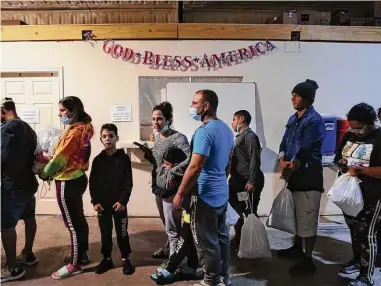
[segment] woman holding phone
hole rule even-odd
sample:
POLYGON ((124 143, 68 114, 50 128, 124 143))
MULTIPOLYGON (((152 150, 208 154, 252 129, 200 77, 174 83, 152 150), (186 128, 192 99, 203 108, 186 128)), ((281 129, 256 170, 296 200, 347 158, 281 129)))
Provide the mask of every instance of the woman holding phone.
MULTIPOLYGON (((153 164, 152 179, 152 187, 154 191, 156 185, 161 189, 174 184, 173 177, 183 175, 188 165, 191 153, 189 143, 186 136, 172 128, 173 116, 173 110, 172 105, 168 102, 163 102, 154 107, 152 111, 152 124, 154 131, 154 146, 152 150, 147 147, 141 148, 145 153, 147 159, 153 164), (162 173, 163 163, 163 155, 171 146, 180 149, 185 153, 187 158, 182 162, 171 169, 168 173, 165 181, 162 176, 157 175, 162 173)), ((178 241, 181 222, 181 212, 174 209, 172 204, 173 196, 163 199, 155 195, 157 207, 162 221, 166 228, 167 240, 165 247, 159 249, 153 253, 152 257, 157 258, 167 258, 174 253, 178 241)))
POLYGON ((353 253, 353 259, 340 269, 340 273, 345 274, 358 274, 357 278, 348 284, 350 286, 363 286, 374 285, 374 281, 373 276, 375 268, 378 247, 380 247, 378 238, 381 227, 381 129, 375 125, 377 118, 376 113, 372 106, 364 103, 360 103, 352 107, 347 116, 350 128, 348 133, 346 133, 336 152, 335 162, 342 173, 349 173, 351 176, 358 177, 360 181, 360 186, 364 202, 363 210, 355 217, 344 214, 345 220, 350 230, 353 253))

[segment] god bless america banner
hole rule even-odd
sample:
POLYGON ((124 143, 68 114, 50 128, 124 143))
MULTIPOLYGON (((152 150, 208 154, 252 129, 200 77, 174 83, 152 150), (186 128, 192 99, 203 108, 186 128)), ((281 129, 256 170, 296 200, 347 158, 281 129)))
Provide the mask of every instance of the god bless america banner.
POLYGON ((246 61, 265 55, 275 50, 276 46, 269 41, 261 41, 251 45, 233 50, 220 53, 206 54, 196 56, 184 55, 186 56, 156 53, 150 50, 139 51, 132 48, 120 45, 111 40, 105 40, 103 46, 103 51, 114 59, 122 60, 134 64, 139 64, 148 65, 152 67, 167 69, 196 70, 199 68, 219 68, 246 61))

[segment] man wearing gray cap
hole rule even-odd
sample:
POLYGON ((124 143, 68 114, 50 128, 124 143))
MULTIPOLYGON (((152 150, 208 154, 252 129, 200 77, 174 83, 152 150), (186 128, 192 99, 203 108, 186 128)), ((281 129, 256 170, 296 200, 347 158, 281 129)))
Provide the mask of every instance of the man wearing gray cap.
POLYGON ((323 180, 322 157, 321 149, 325 134, 325 126, 322 118, 315 110, 313 106, 316 91, 319 87, 315 81, 307 79, 306 81, 296 85, 292 91, 292 105, 297 112, 289 118, 279 151, 280 167, 282 173, 282 177, 286 180, 288 189, 292 192, 295 206, 296 224, 296 233, 294 245, 291 248, 278 251, 278 256, 286 258, 301 258, 300 262, 290 269, 290 274, 296 276, 313 273, 317 270, 312 258, 312 253, 315 245, 318 226, 320 203, 321 196, 324 191, 323 186, 323 180), (305 242, 305 252, 303 249, 303 239, 305 242))
POLYGON ((36 231, 35 208, 36 204, 34 195, 38 187, 38 183, 32 170, 35 159, 35 153, 37 142, 37 136, 33 129, 25 122, 20 119, 17 115, 15 104, 11 98, 6 98, 2 100, 1 109, 1 201, 1 233, 2 243, 5 251, 7 263, 7 268, 1 273, 1 283, 17 280, 21 278, 26 274, 25 270, 20 267, 19 264, 33 265, 38 261, 32 251, 36 231), (20 219, 25 220, 25 246, 20 256, 16 259, 16 243, 17 237, 15 227, 20 219))

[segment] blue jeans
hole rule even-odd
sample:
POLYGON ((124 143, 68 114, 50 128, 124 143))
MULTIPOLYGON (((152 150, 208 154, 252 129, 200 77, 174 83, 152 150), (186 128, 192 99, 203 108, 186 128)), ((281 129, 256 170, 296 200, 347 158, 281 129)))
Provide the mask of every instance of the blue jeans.
POLYGON ((215 208, 208 205, 198 198, 194 207, 195 209, 195 223, 197 240, 201 249, 205 266, 205 272, 204 281, 210 285, 215 285, 219 283, 220 276, 225 276, 228 274, 228 270, 230 251, 229 231, 225 222, 226 220, 227 202, 222 206, 215 208))

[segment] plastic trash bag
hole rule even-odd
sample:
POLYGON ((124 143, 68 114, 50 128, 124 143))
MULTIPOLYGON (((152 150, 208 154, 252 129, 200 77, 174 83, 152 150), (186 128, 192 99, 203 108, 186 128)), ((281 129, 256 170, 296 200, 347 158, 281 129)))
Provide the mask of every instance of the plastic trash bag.
POLYGON ((243 258, 249 259, 266 258, 271 258, 271 251, 267 234, 266 229, 262 222, 255 215, 251 213, 245 220, 245 222, 242 228, 241 235, 238 257, 243 258))
POLYGON ((296 224, 295 207, 294 202, 291 191, 285 185, 281 191, 277 196, 274 201, 266 224, 268 227, 276 229, 292 234, 296 234, 296 224))
POLYGON ((328 197, 346 214, 351 216, 356 217, 363 208, 364 204, 363 198, 360 186, 360 180, 356 177, 352 177, 347 173, 337 178, 327 194, 328 197))
POLYGON ((234 226, 237 222, 239 218, 239 216, 238 214, 231 206, 229 202, 228 205, 226 216, 226 223, 231 226, 234 226))
POLYGON ((52 126, 46 126, 44 129, 37 133, 37 138, 36 159, 36 163, 34 167, 34 171, 37 172, 45 166, 50 160, 54 156, 55 148, 62 134, 61 130, 52 126))

